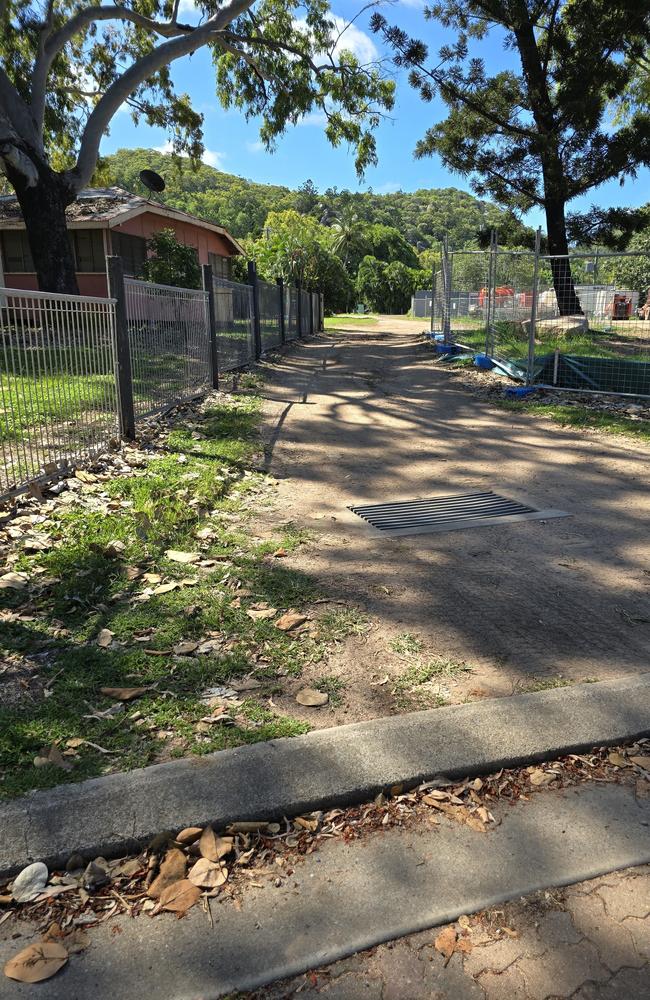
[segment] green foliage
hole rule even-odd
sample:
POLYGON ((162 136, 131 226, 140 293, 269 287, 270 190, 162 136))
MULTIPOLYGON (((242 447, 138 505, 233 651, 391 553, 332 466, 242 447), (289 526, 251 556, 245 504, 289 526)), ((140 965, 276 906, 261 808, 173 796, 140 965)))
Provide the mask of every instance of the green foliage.
POLYGON ((308 287, 321 290, 324 294, 326 309, 331 312, 343 310, 348 307, 353 295, 353 285, 342 262, 330 248, 331 237, 329 230, 310 216, 302 216, 293 209, 282 212, 271 212, 266 219, 263 236, 247 244, 247 252, 256 262, 260 276, 270 281, 280 278, 293 283, 299 281, 308 287))
POLYGON ((382 313, 403 314, 409 310, 411 297, 416 288, 426 286, 427 276, 424 272, 408 267, 398 260, 388 263, 367 255, 361 262, 356 279, 356 289, 358 297, 374 311, 382 313))
POLYGON ((550 252, 566 253, 565 204, 612 178, 633 177, 638 165, 650 162, 650 113, 644 101, 633 103, 622 123, 612 125, 611 104, 627 92, 650 42, 650 0, 440 0, 426 9, 424 16, 456 34, 432 60, 426 43, 389 24, 381 13, 373 14, 371 25, 393 49, 396 65, 410 69, 409 80, 427 103, 438 97, 448 106, 447 118, 429 128, 416 146, 416 156, 439 155, 447 167, 471 179, 474 190, 518 212, 542 205, 546 211, 550 252), (491 33, 504 39, 504 46, 517 52, 520 68, 488 74, 477 44, 491 33))
POLYGON ((638 251, 640 256, 631 256, 618 258, 613 269, 615 283, 620 287, 638 291, 640 296, 640 304, 643 304, 650 293, 650 229, 633 237, 628 246, 629 252, 638 251))
POLYGON ((147 281, 173 286, 197 289, 201 284, 201 273, 196 249, 178 241, 173 229, 163 229, 151 237, 147 242, 148 256, 143 265, 143 275, 147 281))
MULTIPOLYGON (((379 194, 328 189, 320 196, 310 180, 295 191, 283 186, 256 183, 186 159, 145 149, 121 149, 101 162, 113 183, 130 191, 141 192, 138 173, 148 166, 165 176, 167 188, 159 197, 163 202, 225 227, 238 238, 262 236, 268 213, 292 209, 317 221, 325 218, 331 233, 333 250, 345 261, 342 243, 337 247, 339 237, 347 240, 360 229, 370 226, 391 227, 412 247, 437 243, 447 231, 451 247, 462 247, 485 229, 496 226, 501 245, 528 245, 533 232, 497 206, 477 199, 470 194, 453 188, 379 194)), ((373 245, 363 252, 383 260, 379 230, 373 245)), ((409 266, 416 266, 406 257, 399 257, 409 266)))

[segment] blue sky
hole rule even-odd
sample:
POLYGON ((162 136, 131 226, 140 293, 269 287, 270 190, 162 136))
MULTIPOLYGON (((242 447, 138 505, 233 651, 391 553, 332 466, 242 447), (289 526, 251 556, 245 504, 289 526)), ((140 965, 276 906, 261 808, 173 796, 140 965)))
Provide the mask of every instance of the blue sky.
MULTIPOLYGON (((470 191, 468 180, 448 172, 436 157, 416 161, 413 155, 415 143, 429 125, 445 116, 442 102, 424 104, 402 75, 397 77, 396 105, 390 121, 383 122, 377 131, 378 167, 369 168, 362 182, 356 177, 353 153, 343 146, 333 150, 323 134, 323 123, 317 114, 312 115, 301 125, 291 129, 279 140, 276 152, 270 155, 260 147, 256 121, 246 122, 240 112, 222 110, 215 96, 214 72, 209 54, 204 50, 174 65, 173 74, 177 89, 189 93, 196 108, 204 114, 205 161, 221 169, 260 182, 283 184, 294 189, 309 177, 320 190, 333 186, 355 190, 373 189, 377 193, 423 188, 452 186, 470 191)), ((587 207, 591 204, 638 206, 649 201, 650 171, 645 169, 634 182, 627 181, 623 188, 614 180, 572 204, 572 208, 587 207)), ((442 41, 441 28, 434 22, 425 22, 422 12, 422 0, 397 0, 382 6, 387 19, 427 42, 434 51, 442 41)), ((110 135, 103 140, 102 153, 109 153, 121 147, 146 146, 163 148, 170 138, 163 130, 134 125, 127 113, 119 113, 113 121, 110 135)), ((379 41, 368 29, 368 12, 362 14, 347 32, 348 45, 365 58, 382 52, 379 41)), ((498 36, 480 42, 480 51, 490 71, 513 64, 514 54, 505 51, 498 36)), ((356 0, 332 0, 333 14, 348 21, 359 13, 363 5, 356 0)), ((191 20, 192 0, 182 0, 187 20, 191 20)), ((543 223, 540 212, 532 212, 527 219, 532 224, 543 223)))

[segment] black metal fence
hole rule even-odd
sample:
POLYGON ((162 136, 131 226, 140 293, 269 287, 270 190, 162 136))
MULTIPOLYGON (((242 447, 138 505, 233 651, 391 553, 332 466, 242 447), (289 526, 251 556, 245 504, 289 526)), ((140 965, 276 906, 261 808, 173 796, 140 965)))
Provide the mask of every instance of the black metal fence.
POLYGON ((323 329, 323 296, 304 289, 259 281, 253 265, 249 285, 214 277, 209 266, 203 268, 203 290, 178 288, 124 278, 121 258, 108 257, 109 298, 73 296, 0 288, 0 501, 40 481, 46 481, 105 448, 118 435, 134 438, 137 422, 220 384, 218 374, 252 364, 265 352, 323 329))

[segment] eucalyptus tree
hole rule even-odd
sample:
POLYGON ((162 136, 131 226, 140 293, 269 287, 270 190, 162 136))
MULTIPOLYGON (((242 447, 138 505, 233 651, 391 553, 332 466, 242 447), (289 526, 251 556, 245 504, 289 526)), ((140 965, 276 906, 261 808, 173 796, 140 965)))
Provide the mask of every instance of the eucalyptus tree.
POLYGON ((211 53, 219 102, 261 119, 260 138, 269 149, 284 130, 314 109, 325 118, 325 132, 331 144, 347 143, 354 147, 358 171, 377 160, 373 131, 393 101, 393 85, 376 61, 364 63, 346 48, 345 26, 332 15, 325 0, 196 0, 197 23, 186 23, 180 0, 124 0, 120 3, 95 3, 91 0, 0 0, 0 165, 19 201, 41 289, 74 292, 76 285, 73 257, 67 236, 65 210, 90 181, 97 163, 100 143, 116 113, 126 105, 136 119, 168 128, 174 135, 174 149, 198 159, 202 151, 202 117, 185 94, 175 93, 170 68, 174 62, 206 47, 211 53))

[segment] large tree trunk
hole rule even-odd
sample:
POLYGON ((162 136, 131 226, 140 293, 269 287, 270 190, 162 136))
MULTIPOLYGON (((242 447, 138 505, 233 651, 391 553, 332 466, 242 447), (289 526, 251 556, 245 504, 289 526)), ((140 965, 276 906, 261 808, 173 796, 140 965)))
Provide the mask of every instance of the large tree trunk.
POLYGON ((576 292, 571 269, 566 232, 565 205, 562 200, 547 196, 545 206, 548 241, 548 252, 551 256, 550 264, 553 277, 554 288, 559 310, 561 316, 571 316, 584 314, 576 292))
POLYGON ((36 271, 39 289, 43 291, 78 294, 78 288, 73 250, 67 229, 65 210, 75 199, 75 193, 65 181, 37 156, 32 154, 30 158, 38 169, 38 183, 30 185, 24 176, 16 170, 7 170, 8 177, 16 193, 26 227, 27 237, 36 271))

